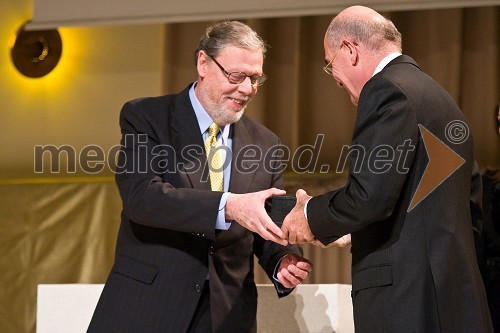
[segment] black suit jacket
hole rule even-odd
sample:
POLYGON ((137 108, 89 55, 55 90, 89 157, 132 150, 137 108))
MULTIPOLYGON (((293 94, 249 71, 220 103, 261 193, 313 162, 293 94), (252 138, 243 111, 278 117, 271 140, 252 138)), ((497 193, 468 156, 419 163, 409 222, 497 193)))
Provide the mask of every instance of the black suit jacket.
POLYGON ((352 142, 359 150, 352 155, 348 183, 339 190, 311 199, 308 205, 308 217, 313 234, 326 244, 347 233, 352 233, 352 280, 355 329, 360 332, 490 332, 492 328, 484 291, 475 256, 473 232, 481 229, 480 223, 473 222, 471 214, 480 202, 480 182, 474 160, 471 135, 461 144, 451 144, 447 137, 447 125, 458 120, 466 124, 464 115, 446 91, 420 69, 413 59, 404 55, 396 58, 365 84, 360 96, 352 142), (428 163, 428 157, 418 126, 422 125, 463 158, 466 162, 412 210, 408 211, 410 202, 421 180, 428 163))
MULTIPOLYGON (((264 239, 233 222, 228 231, 216 231, 215 224, 222 192, 211 192, 203 143, 196 117, 188 96, 189 87, 177 95, 139 99, 126 103, 121 111, 122 150, 118 163, 116 180, 123 203, 122 220, 117 240, 115 261, 92 319, 88 332, 97 333, 112 333, 185 332, 196 308, 206 277, 210 280, 210 303, 213 332, 256 332, 257 291, 254 282, 254 254, 259 258, 259 262, 270 278, 279 259, 287 253, 301 253, 297 246, 284 247, 264 239)), ((244 116, 232 128, 231 136, 233 141, 230 191, 234 193, 246 193, 274 187, 283 188, 282 173, 275 172, 276 162, 268 151, 281 142, 270 130, 244 116), (260 159, 243 160, 241 152, 250 149, 262 153, 260 159)))

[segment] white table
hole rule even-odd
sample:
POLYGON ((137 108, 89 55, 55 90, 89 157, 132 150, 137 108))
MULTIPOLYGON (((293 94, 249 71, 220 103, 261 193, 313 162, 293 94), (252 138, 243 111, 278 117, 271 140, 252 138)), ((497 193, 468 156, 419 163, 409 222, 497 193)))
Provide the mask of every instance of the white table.
MULTIPOLYGON (((278 300, 273 285, 258 285, 259 300, 257 316, 259 333, 306 333, 310 332, 319 333, 347 333, 354 332, 352 313, 352 306, 350 294, 351 286, 340 284, 304 284, 297 287, 293 294, 278 300)), ((39 284, 38 288, 37 311, 37 333, 85 333, 100 295, 103 288, 103 284, 39 284)))

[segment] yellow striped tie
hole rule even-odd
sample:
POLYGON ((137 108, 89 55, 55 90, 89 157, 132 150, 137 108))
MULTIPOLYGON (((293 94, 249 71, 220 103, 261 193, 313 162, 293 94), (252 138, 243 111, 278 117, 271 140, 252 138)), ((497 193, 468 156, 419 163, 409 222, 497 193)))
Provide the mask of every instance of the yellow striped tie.
POLYGON ((212 191, 223 191, 223 161, 221 149, 217 149, 217 136, 219 132, 219 127, 216 123, 212 123, 208 129, 209 135, 205 143, 205 147, 207 156, 207 160, 209 168, 210 179, 211 187, 212 191))

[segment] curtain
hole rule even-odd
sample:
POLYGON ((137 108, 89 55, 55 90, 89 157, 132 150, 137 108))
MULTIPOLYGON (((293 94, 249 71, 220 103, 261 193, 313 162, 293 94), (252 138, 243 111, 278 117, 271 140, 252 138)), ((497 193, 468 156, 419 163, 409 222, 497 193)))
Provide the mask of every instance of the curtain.
POLYGON ((35 332, 36 308, 36 289, 38 284, 51 283, 103 283, 109 272, 114 255, 114 247, 120 219, 121 202, 115 184, 110 180, 100 181, 80 179, 68 179, 6 184, 0 185, 0 231, 0 300, 0 331, 8 333, 35 332))

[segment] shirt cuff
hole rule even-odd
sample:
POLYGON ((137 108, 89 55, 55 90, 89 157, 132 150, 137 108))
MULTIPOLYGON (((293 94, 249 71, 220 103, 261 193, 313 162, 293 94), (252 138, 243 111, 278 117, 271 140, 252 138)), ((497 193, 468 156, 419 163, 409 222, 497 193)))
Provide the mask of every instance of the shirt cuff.
POLYGON ((222 195, 219 205, 219 210, 215 227, 216 230, 228 230, 231 225, 231 221, 227 221, 225 218, 225 206, 227 201, 228 195, 229 197, 230 192, 224 192, 222 195))
POLYGON ((279 281, 277 277, 278 269, 281 262, 284 257, 283 255, 278 261, 275 267, 273 275, 273 279, 276 283, 276 288, 279 293, 286 293, 291 291, 295 288, 285 288, 279 281))
POLYGON ((303 209, 305 218, 308 222, 307 210, 308 202, 313 198, 309 198, 304 205, 304 211, 303 209))

